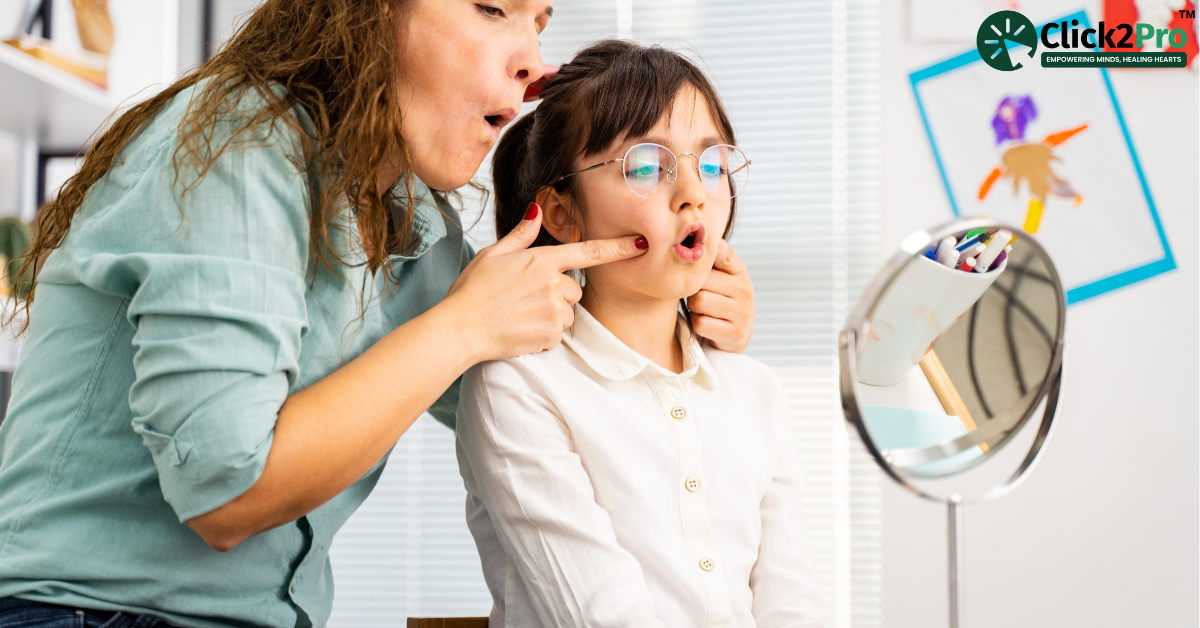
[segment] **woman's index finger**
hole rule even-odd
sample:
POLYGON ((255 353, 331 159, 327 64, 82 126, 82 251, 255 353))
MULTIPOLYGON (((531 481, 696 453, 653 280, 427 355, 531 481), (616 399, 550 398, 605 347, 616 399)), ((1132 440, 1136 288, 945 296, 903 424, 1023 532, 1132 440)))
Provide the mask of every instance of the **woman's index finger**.
POLYGON ((627 236, 627 237, 571 243, 552 247, 552 252, 546 253, 552 257, 561 271, 586 268, 615 261, 631 258, 643 254, 647 249, 638 248, 635 242, 642 236, 627 236))

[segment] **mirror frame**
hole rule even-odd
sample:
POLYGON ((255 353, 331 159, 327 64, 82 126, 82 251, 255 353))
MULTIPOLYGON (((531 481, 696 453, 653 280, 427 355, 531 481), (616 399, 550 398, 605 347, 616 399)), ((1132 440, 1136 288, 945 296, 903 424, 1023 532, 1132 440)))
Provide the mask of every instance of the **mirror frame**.
POLYGON ((1037 395, 1009 435, 994 446, 994 452, 1023 428, 1045 397, 1046 403, 1040 426, 1028 452, 1013 474, 978 497, 968 500, 962 498, 962 503, 978 503, 996 499, 1016 488, 1037 462, 1050 435, 1060 392, 1066 309, 1065 292, 1053 261, 1043 247, 1026 231, 986 218, 965 218, 944 223, 929 231, 921 230, 912 234, 901 243, 899 251, 881 267, 862 294, 838 339, 840 395, 844 419, 856 429, 862 443, 880 468, 893 480, 914 494, 943 504, 952 498, 935 496, 913 485, 876 446, 867 429, 859 408, 857 386, 857 360, 866 344, 866 329, 871 311, 913 257, 929 246, 948 236, 972 229, 999 227, 1017 234, 1047 261, 1048 270, 1057 287, 1058 311, 1056 331, 1057 344, 1053 347, 1047 375, 1037 395))

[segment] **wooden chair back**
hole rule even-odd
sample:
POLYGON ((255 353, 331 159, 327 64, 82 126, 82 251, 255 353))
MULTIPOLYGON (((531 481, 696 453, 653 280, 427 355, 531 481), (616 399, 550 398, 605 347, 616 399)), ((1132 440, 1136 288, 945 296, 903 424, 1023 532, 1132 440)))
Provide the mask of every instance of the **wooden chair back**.
POLYGON ((485 617, 432 618, 413 618, 411 617, 407 619, 407 628, 488 628, 489 619, 485 617))

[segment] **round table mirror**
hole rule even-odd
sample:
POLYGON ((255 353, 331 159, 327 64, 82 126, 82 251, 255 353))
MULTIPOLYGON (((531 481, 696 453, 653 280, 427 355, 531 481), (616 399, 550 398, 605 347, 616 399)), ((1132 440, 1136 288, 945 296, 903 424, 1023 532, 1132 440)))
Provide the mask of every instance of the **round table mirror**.
POLYGON ((1013 489, 1031 469, 1046 445, 1058 399, 1065 318, 1064 288, 1048 253, 1027 232, 986 219, 966 219, 910 235, 867 287, 839 339, 841 396, 845 416, 884 473, 919 496, 948 504, 950 603, 951 628, 959 628, 961 590, 961 510, 963 503, 994 499, 1013 489), (979 473, 991 463, 1000 468, 997 481, 982 488, 975 497, 964 498, 954 479, 979 473), (1001 452, 1018 441, 1023 451, 1001 452), (1041 408, 1041 421, 1030 421, 1041 408))

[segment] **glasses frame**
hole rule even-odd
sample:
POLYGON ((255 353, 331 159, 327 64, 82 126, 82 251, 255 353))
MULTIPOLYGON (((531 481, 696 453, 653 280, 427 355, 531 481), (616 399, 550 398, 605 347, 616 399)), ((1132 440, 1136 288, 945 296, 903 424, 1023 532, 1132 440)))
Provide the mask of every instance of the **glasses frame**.
MULTIPOLYGON (((624 164, 635 149, 644 146, 652 146, 664 150, 672 156, 673 166, 667 170, 672 181, 664 190, 649 197, 639 194, 630 184, 627 174, 622 170, 622 177, 628 187, 633 193, 641 198, 655 198, 667 192, 672 188, 677 180, 679 171, 678 158, 684 156, 693 156, 697 177, 704 181, 699 169, 700 156, 692 152, 676 154, 668 148, 659 144, 651 142, 641 142, 630 147, 621 158, 611 160, 581 169, 558 178, 551 185, 578 174, 616 163, 624 164)), ((737 151, 746 157, 745 152, 736 146, 728 144, 715 144, 704 149, 701 155, 714 148, 727 147, 737 151)), ((743 166, 732 172, 728 173, 727 177, 748 168, 753 162, 747 157, 746 162, 743 166)), ((728 197, 714 195, 704 186, 707 194, 715 198, 730 199, 735 198, 736 192, 728 197)))

